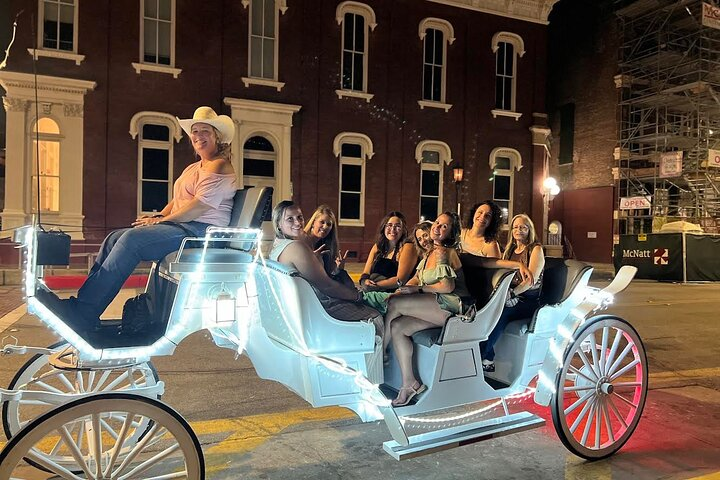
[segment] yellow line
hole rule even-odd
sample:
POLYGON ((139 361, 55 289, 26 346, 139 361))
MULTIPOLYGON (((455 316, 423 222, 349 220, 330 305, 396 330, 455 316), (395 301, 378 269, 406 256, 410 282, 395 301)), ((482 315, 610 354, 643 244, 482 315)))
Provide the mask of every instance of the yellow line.
POLYGON ((709 474, 696 477, 693 477, 687 480, 720 480, 720 471, 717 472, 711 473, 709 474))
POLYGON ((207 453, 221 453, 245 451, 255 448, 269 438, 290 426, 305 422, 318 421, 325 421, 352 418, 356 415, 350 410, 339 407, 326 407, 328 408, 306 409, 279 413, 256 415, 231 419, 196 422, 191 423, 196 435, 223 433, 232 433, 227 438, 218 444, 207 449, 207 453))

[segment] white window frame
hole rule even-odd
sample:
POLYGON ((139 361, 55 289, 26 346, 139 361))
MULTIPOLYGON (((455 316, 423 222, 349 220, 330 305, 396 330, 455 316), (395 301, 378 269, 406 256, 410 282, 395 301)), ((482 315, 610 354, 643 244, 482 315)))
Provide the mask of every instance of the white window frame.
MULTIPOLYGON (((28 47, 27 52, 36 60, 40 57, 45 57, 62 59, 74 61, 79 66, 85 58, 85 55, 80 55, 77 53, 78 49, 78 32, 79 28, 78 15, 79 9, 78 0, 73 0, 73 48, 69 51, 56 48, 46 48, 43 41, 44 31, 45 0, 38 0, 37 49, 28 47)), ((59 0, 46 0, 52 2, 59 5, 59 0)))
POLYGON ((172 191, 174 179, 173 167, 174 163, 174 149, 173 138, 177 144, 182 138, 182 130, 176 117, 163 112, 153 112, 147 111, 136 113, 131 119, 129 132, 132 138, 138 140, 137 161, 138 170, 137 175, 137 197, 136 210, 138 215, 147 214, 151 214, 154 212, 142 210, 142 184, 143 180, 142 176, 143 148, 165 149, 168 150, 168 203, 172 196, 172 191), (142 127, 147 124, 151 124, 164 126, 169 129, 169 141, 147 140, 142 138, 142 127))
POLYGON ((369 33, 374 30, 377 25, 375 13, 371 7, 363 3, 352 1, 344 1, 339 4, 336 9, 336 18, 337 24, 341 26, 340 43, 340 88, 336 90, 337 98, 351 97, 364 99, 367 103, 375 96, 369 92, 368 85, 369 45, 369 33), (358 90, 344 89, 342 85, 342 79, 344 56, 344 35, 345 25, 344 18, 347 13, 364 17, 363 81, 362 89, 358 90))
POLYGON ((333 150, 335 157, 339 159, 338 174, 338 225, 343 226, 364 226, 365 201, 366 187, 365 189, 366 167, 366 161, 370 159, 374 154, 373 144, 369 137, 363 134, 354 132, 342 132, 335 137, 333 144, 333 150), (340 207, 342 187, 342 169, 343 165, 361 165, 360 215, 360 219, 345 219, 341 217, 341 211, 340 207), (361 158, 349 157, 345 157, 341 156, 342 146, 344 143, 361 145, 361 158))
MULTIPOLYGON (((489 164, 493 177, 497 175, 510 177, 509 199, 508 206, 508 222, 514 217, 514 175, 515 171, 519 171, 523 168, 521 155, 517 150, 506 147, 497 147, 490 152, 489 160, 489 164), (497 170, 497 157, 510 158, 510 165, 509 169, 497 170)), ((509 225, 505 223, 500 227, 504 230, 509 229, 509 225)), ((494 198, 494 183, 493 185, 493 200, 494 198)))
POLYGON ((273 74, 272 78, 258 77, 251 76, 251 71, 252 53, 251 49, 252 29, 252 0, 242 0, 241 3, 248 11, 248 60, 247 69, 248 75, 241 78, 246 88, 252 85, 265 86, 275 88, 279 93, 286 83, 278 81, 279 75, 279 45, 280 41, 279 28, 279 18, 280 14, 284 14, 288 8, 285 0, 275 0, 274 19, 275 28, 274 47, 274 59, 273 74))
POLYGON ((451 23, 445 20, 437 18, 428 17, 422 20, 419 25, 418 33, 420 38, 423 43, 423 72, 422 85, 424 90, 424 84, 425 48, 427 48, 427 43, 425 40, 428 29, 433 29, 439 31, 443 34, 443 63, 441 66, 441 96, 439 101, 430 100, 422 98, 417 102, 421 109, 427 107, 444 109, 447 113, 452 106, 446 103, 446 76, 448 60, 447 57, 447 46, 453 44, 455 40, 454 31, 451 23))
POLYGON ((511 86, 511 109, 492 108, 491 112, 494 118, 498 116, 505 116, 513 118, 517 121, 523 115, 517 112, 516 98, 517 90, 518 64, 519 66, 518 58, 522 58, 525 54, 524 41, 519 35, 511 32, 502 31, 494 34, 492 38, 491 47, 493 52, 496 56, 495 61, 496 70, 495 75, 496 79, 498 75, 497 68, 497 56, 499 52, 500 43, 507 43, 513 46, 513 59, 512 57, 513 72, 511 86))
POLYGON ((47 115, 41 115, 38 119, 33 121, 32 126, 30 130, 31 138, 28 144, 31 151, 28 156, 32 164, 30 168, 31 173, 30 178, 30 187, 28 191, 31 197, 29 201, 30 209, 31 213, 37 213, 39 209, 41 214, 48 213, 57 214, 62 211, 61 181, 62 163, 62 144, 64 137, 58 120, 47 115), (57 143, 58 155, 58 175, 42 175, 36 169, 38 162, 35 154, 39 153, 40 149, 39 145, 36 146, 35 142, 57 143), (34 204, 37 198, 37 193, 34 188, 42 178, 58 178, 57 191, 53 193, 57 198, 57 209, 41 209, 39 203, 35 209, 34 204), (58 129, 58 133, 36 132, 39 121, 46 118, 51 120, 58 129))
POLYGON ((444 142, 436 140, 423 140, 416 145, 415 158, 420 167, 419 175, 420 183, 420 191, 418 196, 419 200, 418 207, 418 214, 421 215, 421 206, 420 201, 422 190, 422 172, 425 170, 440 172, 438 190, 439 194, 438 199, 438 214, 443 213, 444 185, 444 170, 446 166, 453 162, 451 150, 448 144, 444 142), (437 152, 440 160, 437 165, 431 164, 427 164, 422 162, 424 151, 430 151, 437 152))
MULTIPOLYGON (((146 62, 144 56, 144 23, 145 18, 144 11, 145 1, 158 1, 156 0, 140 0, 140 4, 139 19, 140 23, 139 44, 139 62, 133 62, 132 65, 138 75, 143 71, 149 71, 161 73, 172 74, 174 78, 178 78, 183 69, 176 68, 175 63, 176 31, 177 16, 176 15, 176 0, 170 0, 171 4, 170 37, 170 64, 166 65, 150 62, 146 62)), ((159 19, 153 19, 159 22, 159 19)))

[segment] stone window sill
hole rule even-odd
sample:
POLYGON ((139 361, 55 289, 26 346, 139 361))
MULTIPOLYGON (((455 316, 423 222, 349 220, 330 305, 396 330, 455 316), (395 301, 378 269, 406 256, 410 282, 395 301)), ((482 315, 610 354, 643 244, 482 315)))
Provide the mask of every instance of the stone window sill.
POLYGON ((374 96, 374 94, 350 90, 345 90, 339 89, 334 91, 340 99, 347 97, 357 98, 364 99, 368 104, 374 96))
POLYGON ((176 80, 182 71, 182 69, 180 69, 162 65, 150 64, 133 62, 132 65, 138 75, 143 71, 150 71, 159 73, 172 74, 176 80))
POLYGON ((246 77, 241 78, 246 88, 252 85, 266 86, 275 88, 279 92, 281 91, 285 84, 284 82, 280 82, 272 80, 258 78, 246 77))
POLYGON ((522 115, 522 113, 521 113, 506 110, 494 109, 490 111, 493 116, 493 118, 497 118, 499 116, 509 117, 514 118, 517 122, 522 115))
POLYGON ((444 109, 446 113, 451 109, 453 105, 441 102, 424 100, 419 100, 417 102, 421 109, 424 109, 425 107, 441 109, 444 109))
POLYGON ((85 59, 85 55, 81 55, 69 52, 57 50, 36 49, 28 48, 27 50, 30 55, 36 60, 40 57, 44 57, 61 59, 75 61, 76 65, 80 65, 85 59))

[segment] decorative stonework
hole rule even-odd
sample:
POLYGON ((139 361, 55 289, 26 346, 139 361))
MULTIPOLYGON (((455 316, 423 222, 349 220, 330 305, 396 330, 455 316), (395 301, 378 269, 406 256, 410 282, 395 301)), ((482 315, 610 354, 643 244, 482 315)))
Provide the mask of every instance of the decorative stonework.
POLYGON ((3 105, 6 112, 23 112, 28 110, 29 105, 29 101, 22 99, 13 97, 3 96, 3 105))
POLYGON ((83 112, 84 112, 82 104, 64 104, 63 106, 64 116, 69 117, 83 117, 83 112))
POLYGON ((53 104, 49 102, 41 102, 40 105, 43 114, 47 115, 51 115, 52 109, 53 104))
POLYGON ((554 5, 559 0, 428 0, 432 2, 498 15, 537 23, 547 24, 549 15, 554 5))

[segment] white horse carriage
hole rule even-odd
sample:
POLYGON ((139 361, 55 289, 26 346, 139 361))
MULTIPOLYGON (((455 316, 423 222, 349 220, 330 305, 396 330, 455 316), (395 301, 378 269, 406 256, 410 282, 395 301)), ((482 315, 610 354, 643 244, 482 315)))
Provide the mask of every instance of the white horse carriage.
POLYGON ((529 319, 511 322, 496 346, 496 373, 483 375, 479 345, 493 329, 502 310, 513 271, 480 268, 470 256, 461 257, 469 287, 478 302, 467 315, 451 317, 444 327, 415 334, 415 365, 428 390, 407 406, 393 408, 390 403, 401 383, 395 360, 383 366, 382 342, 371 322, 342 322, 327 315, 307 282, 291 269, 262 257, 259 226, 270 207, 270 189, 252 188, 237 192, 231 228, 210 228, 205 238, 185 239, 179 251, 152 267, 146 291, 152 300, 148 325, 141 335, 124 332, 118 322, 106 322, 98 331, 80 335, 60 320, 33 294, 44 287, 42 266, 36 263, 37 229, 29 226, 17 232, 27 263, 25 282, 29 310, 66 340, 47 349, 6 345, 2 352, 35 354, 18 372, 7 390, 0 389, 3 425, 9 441, 0 454, 0 479, 29 478, 36 467, 62 478, 123 479, 205 478, 201 445, 188 423, 174 410, 160 401, 164 387, 150 361, 153 356, 170 355, 185 337, 204 328, 218 345, 248 355, 260 377, 282 383, 315 407, 336 405, 352 409, 364 422, 384 420, 392 438, 382 446, 394 458, 401 459, 541 426, 545 420, 522 409, 523 401, 551 407, 554 426, 565 447, 583 458, 598 459, 613 454, 629 439, 640 419, 647 391, 647 362, 642 342, 633 327, 620 317, 600 313, 630 282, 636 270, 625 266, 603 291, 588 286, 592 268, 573 260, 546 259, 541 308, 529 319))

